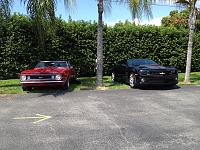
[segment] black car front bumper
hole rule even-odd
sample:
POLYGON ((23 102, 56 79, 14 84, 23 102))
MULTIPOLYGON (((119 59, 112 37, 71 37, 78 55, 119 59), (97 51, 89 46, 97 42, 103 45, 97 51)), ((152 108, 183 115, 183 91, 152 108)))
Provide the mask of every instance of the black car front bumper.
POLYGON ((138 84, 139 82, 139 85, 176 85, 178 82, 178 78, 177 74, 176 76, 172 75, 174 76, 138 76, 137 81, 138 84))

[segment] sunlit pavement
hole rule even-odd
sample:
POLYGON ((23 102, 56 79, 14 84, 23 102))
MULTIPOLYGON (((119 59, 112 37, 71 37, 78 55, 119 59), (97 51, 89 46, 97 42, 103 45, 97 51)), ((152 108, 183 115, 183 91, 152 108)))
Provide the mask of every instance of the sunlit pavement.
POLYGON ((159 150, 163 149, 176 150, 200 150, 200 87, 189 86, 169 90, 149 89, 142 90, 138 89, 118 90, 67 92, 53 93, 29 94, 0 97, 0 150, 89 150, 87 149, 96 150, 119 150, 159 150))

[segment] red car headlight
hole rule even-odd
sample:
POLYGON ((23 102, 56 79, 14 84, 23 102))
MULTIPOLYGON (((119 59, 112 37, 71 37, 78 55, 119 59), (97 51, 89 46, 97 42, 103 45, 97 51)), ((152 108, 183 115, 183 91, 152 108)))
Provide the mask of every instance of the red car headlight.
POLYGON ((55 78, 55 80, 62 80, 62 76, 60 75, 56 75, 55 78))
POLYGON ((25 81, 27 79, 25 75, 21 75, 20 78, 21 81, 25 81))

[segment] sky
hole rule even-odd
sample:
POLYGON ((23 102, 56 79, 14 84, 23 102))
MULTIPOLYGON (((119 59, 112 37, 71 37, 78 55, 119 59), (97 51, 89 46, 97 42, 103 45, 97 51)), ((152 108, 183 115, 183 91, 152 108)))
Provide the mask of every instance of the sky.
MULTIPOLYGON (((64 6, 63 0, 58 0, 56 14, 57 17, 61 16, 62 19, 67 20, 68 20, 70 14, 73 20, 80 20, 91 21, 96 20, 96 22, 98 17, 97 8, 97 1, 95 0, 77 0, 77 6, 74 8, 70 10, 66 9, 64 6)), ((131 22, 133 20, 131 16, 131 14, 126 4, 121 5, 114 2, 113 1, 111 11, 104 14, 103 18, 105 23, 111 26, 120 21, 123 22, 127 20, 131 22)), ((152 5, 151 8, 153 14, 153 18, 149 21, 146 17, 142 17, 142 21, 141 19, 140 22, 138 22, 138 19, 134 20, 137 22, 143 25, 146 24, 157 25, 158 27, 161 23, 161 19, 165 16, 168 16, 170 11, 178 9, 180 10, 181 9, 177 7, 173 7, 172 8, 173 4, 169 4, 165 3, 165 4, 152 5)), ((13 12, 18 12, 24 14, 26 14, 26 9, 24 5, 19 2, 21 1, 15 1, 12 8, 13 12)))

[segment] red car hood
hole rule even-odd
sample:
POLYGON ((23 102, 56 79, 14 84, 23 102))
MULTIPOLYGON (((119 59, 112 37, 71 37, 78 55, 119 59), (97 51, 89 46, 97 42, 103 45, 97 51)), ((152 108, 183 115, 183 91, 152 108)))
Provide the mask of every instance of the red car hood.
POLYGON ((25 70, 20 73, 22 74, 59 74, 63 73, 67 70, 69 69, 62 67, 47 67, 45 68, 35 68, 31 70, 25 70))

